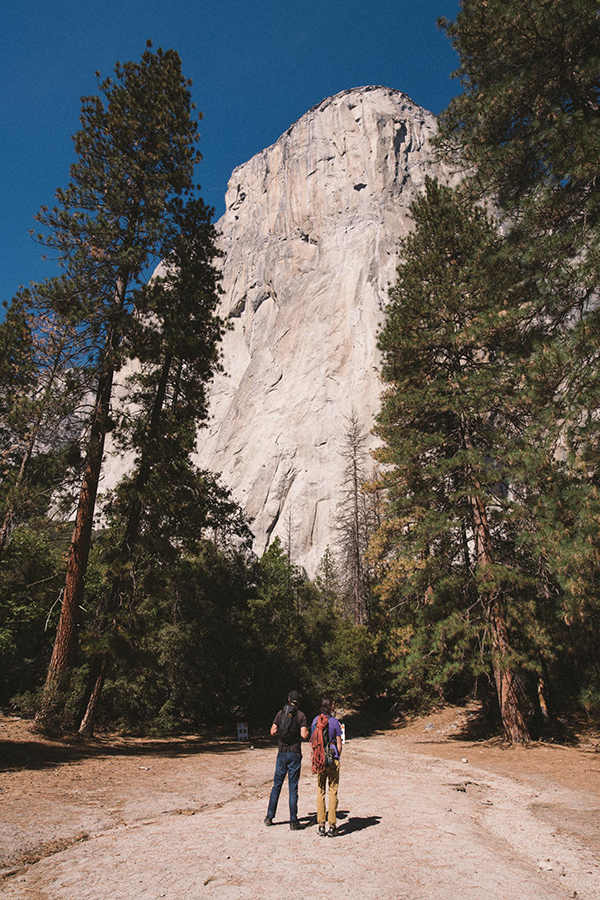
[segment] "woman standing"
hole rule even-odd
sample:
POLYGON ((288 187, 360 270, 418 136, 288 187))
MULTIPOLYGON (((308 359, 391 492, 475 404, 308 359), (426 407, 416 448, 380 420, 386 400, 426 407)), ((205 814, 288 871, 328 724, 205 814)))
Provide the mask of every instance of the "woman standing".
POLYGON ((319 836, 335 837, 337 833, 336 814, 338 803, 338 794, 340 767, 340 760, 342 749, 342 729, 339 721, 335 716, 335 703, 331 697, 323 697, 321 705, 321 714, 316 716, 311 725, 311 745, 313 735, 317 727, 323 729, 323 742, 326 758, 326 764, 322 771, 317 772, 317 812, 318 832, 319 836), (327 816, 326 803, 326 792, 327 782, 329 786, 329 810, 327 816), (326 832, 326 819, 329 823, 329 830, 326 832))

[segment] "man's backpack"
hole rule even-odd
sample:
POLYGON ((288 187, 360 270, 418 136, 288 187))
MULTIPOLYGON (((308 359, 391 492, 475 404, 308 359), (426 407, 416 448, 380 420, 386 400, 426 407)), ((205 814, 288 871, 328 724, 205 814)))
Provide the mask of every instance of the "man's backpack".
POLYGON ((310 739, 311 753, 311 766, 313 774, 317 774, 323 771, 334 762, 335 756, 333 752, 330 748, 329 735, 328 717, 322 714, 320 714, 310 739))
POLYGON ((289 745, 300 742, 300 730, 298 724, 298 710, 294 704, 286 703, 281 711, 280 724, 278 730, 279 741, 285 745, 289 745))

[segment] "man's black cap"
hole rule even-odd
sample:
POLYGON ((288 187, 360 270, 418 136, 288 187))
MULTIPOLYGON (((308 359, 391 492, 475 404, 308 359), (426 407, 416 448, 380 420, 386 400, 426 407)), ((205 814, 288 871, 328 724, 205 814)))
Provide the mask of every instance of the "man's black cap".
POLYGON ((300 699, 300 695, 297 691, 293 690, 291 692, 290 690, 288 697, 289 701, 293 703, 297 703, 300 699))

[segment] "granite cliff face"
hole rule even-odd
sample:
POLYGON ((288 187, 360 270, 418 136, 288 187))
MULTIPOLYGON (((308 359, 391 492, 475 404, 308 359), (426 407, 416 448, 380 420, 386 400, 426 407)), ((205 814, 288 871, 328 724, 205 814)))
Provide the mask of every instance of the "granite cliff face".
POLYGON ((227 187, 226 212, 218 223, 224 252, 222 313, 232 323, 223 345, 225 375, 217 377, 211 390, 211 421, 199 434, 197 463, 218 472, 252 520, 256 552, 260 555, 277 534, 286 544, 290 533, 292 559, 313 573, 327 545, 334 542, 332 528, 341 479, 341 449, 348 417, 353 409, 368 432, 372 426, 380 395, 376 338, 389 286, 395 278, 399 240, 410 227, 408 207, 430 173, 445 180, 446 174, 432 158, 428 143, 436 128, 435 117, 398 91, 380 87, 366 87, 345 91, 316 105, 271 146, 234 171, 227 187))

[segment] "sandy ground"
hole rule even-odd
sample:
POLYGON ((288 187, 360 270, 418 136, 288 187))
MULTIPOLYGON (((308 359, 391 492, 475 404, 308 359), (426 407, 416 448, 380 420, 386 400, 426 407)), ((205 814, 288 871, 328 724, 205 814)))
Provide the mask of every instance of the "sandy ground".
POLYGON ((275 761, 275 746, 267 740, 240 743, 193 738, 165 741, 102 739, 83 746, 43 740, 31 733, 27 722, 0 716, 0 897, 33 900, 289 900, 307 897, 326 900, 600 900, 600 742, 593 735, 575 747, 537 743, 526 749, 508 748, 497 742, 456 739, 463 734, 468 712, 449 709, 397 729, 365 734, 355 734, 349 718, 340 778, 339 836, 333 839, 317 836, 315 784, 306 753, 300 784, 300 814, 307 828, 291 832, 287 822, 287 784, 283 790, 274 827, 263 826, 275 761))

